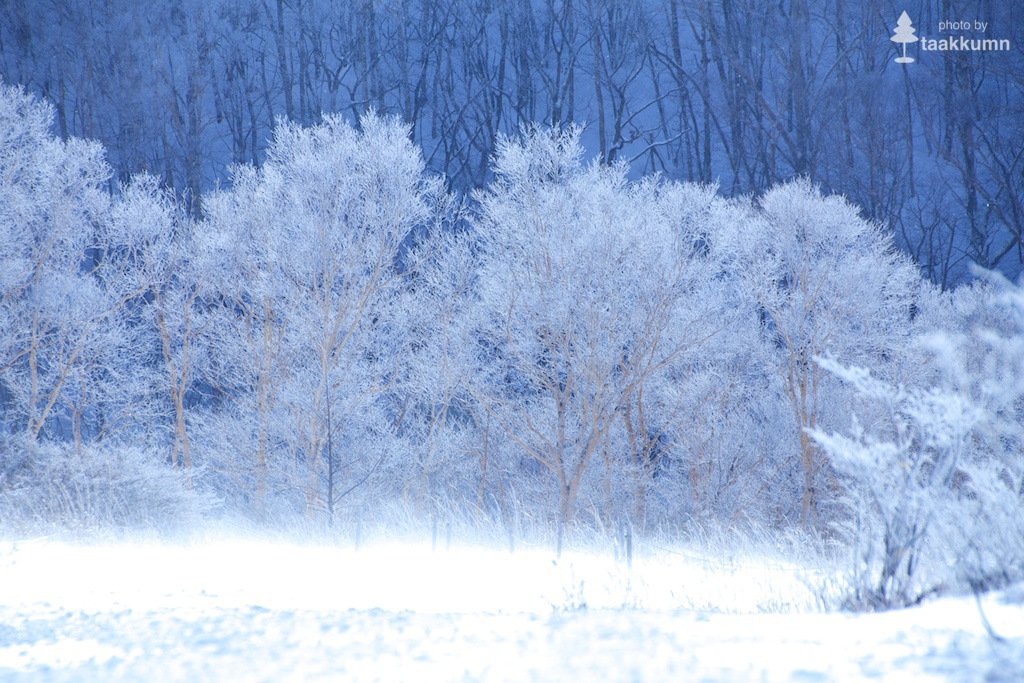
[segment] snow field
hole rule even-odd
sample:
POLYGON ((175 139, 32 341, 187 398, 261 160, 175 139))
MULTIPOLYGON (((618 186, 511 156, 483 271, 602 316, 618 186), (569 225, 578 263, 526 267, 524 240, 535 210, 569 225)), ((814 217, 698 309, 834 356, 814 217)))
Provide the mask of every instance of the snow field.
POLYGON ((254 605, 271 609, 375 609, 437 613, 496 612, 546 614, 554 610, 627 608, 657 610, 694 609, 727 612, 814 610, 819 602, 813 587, 830 571, 771 561, 730 557, 709 557, 658 548, 634 557, 632 570, 609 554, 569 549, 558 560, 550 549, 523 548, 514 552, 456 544, 447 550, 425 543, 381 542, 358 549, 326 545, 305 545, 253 540, 227 539, 187 544, 148 542, 132 544, 75 544, 32 541, 0 546, 0 565, 6 579, 0 587, 0 602, 7 605, 53 604, 76 610, 185 608, 208 605, 239 607, 254 605))
POLYGON ((822 613, 814 582, 823 572, 756 558, 705 557, 664 548, 637 554, 632 571, 606 554, 572 550, 555 563, 551 550, 523 549, 515 553, 461 545, 432 552, 429 544, 386 542, 359 549, 253 540, 209 539, 189 544, 145 542, 86 544, 40 541, 0 544, 0 681, 324 681, 801 680, 1011 680, 1024 669, 1024 588, 984 597, 984 612, 1002 643, 987 635, 972 598, 945 598, 915 609, 873 614, 822 613))

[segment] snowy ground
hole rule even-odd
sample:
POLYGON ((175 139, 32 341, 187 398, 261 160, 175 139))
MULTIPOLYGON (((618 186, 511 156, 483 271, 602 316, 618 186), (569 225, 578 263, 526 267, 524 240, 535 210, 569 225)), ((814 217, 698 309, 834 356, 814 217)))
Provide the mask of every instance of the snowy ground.
POLYGON ((498 551, 460 547, 432 552, 429 545, 380 544, 360 549, 249 540, 207 540, 185 544, 73 544, 49 541, 0 542, 0 681, 800 681, 897 680, 1024 681, 1024 587, 984 597, 984 612, 1002 642, 988 636, 973 598, 945 598, 914 609, 874 614, 821 613, 815 586, 830 582, 828 575, 773 561, 700 556, 649 548, 637 558, 631 571, 608 554, 569 552, 556 564, 549 550, 498 551))

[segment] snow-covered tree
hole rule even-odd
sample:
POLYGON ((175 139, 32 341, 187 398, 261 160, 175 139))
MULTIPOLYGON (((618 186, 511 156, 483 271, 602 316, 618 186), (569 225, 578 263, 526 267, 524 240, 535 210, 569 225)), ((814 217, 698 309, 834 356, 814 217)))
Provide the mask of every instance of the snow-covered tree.
POLYGON ((150 419, 156 424, 168 426, 168 438, 160 440, 162 446, 166 445, 170 464, 183 469, 189 477, 192 466, 192 430, 188 424, 189 404, 195 401, 195 389, 203 381, 209 336, 211 297, 211 258, 201 228, 188 218, 169 192, 163 189, 153 176, 138 177, 123 188, 113 211, 124 234, 137 233, 141 246, 132 253, 132 263, 139 286, 144 289, 145 305, 140 307, 145 329, 139 342, 151 356, 142 360, 152 386, 150 419))
POLYGON ((824 196, 806 180, 798 180, 772 189, 757 201, 747 228, 746 256, 735 265, 744 288, 760 310, 763 341, 774 350, 769 361, 778 374, 796 426, 799 442, 793 446, 801 474, 800 515, 802 524, 814 524, 818 502, 835 488, 828 465, 807 432, 821 426, 822 418, 841 403, 823 368, 812 359, 829 351, 844 363, 880 368, 899 358, 909 339, 912 308, 921 279, 910 261, 894 249, 891 237, 880 226, 861 218, 857 209, 840 196, 824 196))
POLYGON ((0 85, 0 245, 0 395, 5 406, 5 427, 35 442, 45 430, 57 437, 73 437, 80 444, 90 384, 105 373, 96 364, 112 360, 123 341, 125 306, 142 292, 142 287, 131 271, 131 259, 139 240, 135 234, 121 232, 111 211, 111 198, 104 185, 110 176, 99 145, 78 140, 59 141, 50 135, 51 109, 15 88, 0 85))
POLYGON ((306 128, 285 122, 278 126, 267 161, 258 171, 239 169, 235 189, 210 201, 210 225, 222 245, 235 244, 234 266, 245 269, 231 296, 245 332, 243 346, 252 353, 235 385, 254 390, 258 432, 255 441, 256 493, 259 497, 266 465, 266 418, 279 405, 288 415, 287 450, 304 463, 306 511, 332 507, 344 482, 358 481, 379 466, 398 415, 389 413, 379 397, 397 381, 407 342, 399 332, 404 312, 400 295, 410 272, 402 251, 430 215, 432 198, 444 193, 439 182, 424 177, 424 162, 401 124, 371 113, 360 120, 358 130, 339 117, 327 117, 322 124, 306 128))
POLYGON ((649 482, 653 432, 639 429, 637 402, 647 382, 690 348, 710 338, 719 328, 710 314, 714 294, 708 280, 713 269, 694 255, 700 250, 700 221, 688 221, 676 210, 688 201, 709 205, 709 191, 651 181, 627 183, 624 166, 582 165, 578 129, 552 130, 533 127, 518 140, 503 140, 495 164, 496 181, 478 197, 480 207, 475 226, 483 243, 480 273, 479 342, 480 372, 473 389, 522 454, 545 472, 557 493, 557 518, 562 526, 574 520, 579 493, 594 463, 610 445, 610 434, 624 423, 633 441, 633 458, 640 488, 649 482), (706 309, 685 302, 702 302, 706 309))
POLYGON ((263 515, 269 491, 299 486, 285 462, 287 418, 281 399, 281 390, 289 379, 290 347, 285 344, 293 310, 288 301, 288 283, 283 277, 276 261, 277 250, 282 246, 275 234, 276 195, 266 191, 261 174, 252 165, 234 168, 232 187, 207 196, 204 200, 206 219, 201 228, 208 231, 213 248, 211 285, 222 305, 218 310, 217 333, 210 343, 217 360, 212 370, 216 383, 228 400, 207 434, 211 450, 218 453, 221 468, 242 497, 250 499, 255 513, 263 515))

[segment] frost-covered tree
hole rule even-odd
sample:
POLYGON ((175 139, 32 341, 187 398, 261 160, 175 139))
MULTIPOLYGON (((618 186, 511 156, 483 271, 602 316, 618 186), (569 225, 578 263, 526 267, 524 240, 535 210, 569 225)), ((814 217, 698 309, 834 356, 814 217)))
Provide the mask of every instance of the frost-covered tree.
MULTIPOLYGON (((91 383, 104 374, 96 364, 113 360, 114 350, 124 343, 123 329, 126 304, 140 294, 143 288, 132 272, 131 256, 140 242, 136 233, 122 231, 104 184, 110 176, 99 145, 74 139, 62 141, 50 136, 52 110, 18 89, 0 85, 0 244, 0 395, 5 406, 5 427, 34 443, 46 429, 56 437, 72 436, 80 444, 91 383)), ((91 420, 103 420, 94 413, 91 420)))
POLYGON ((241 497, 250 499, 255 512, 263 515, 269 492, 300 485, 288 476, 294 473, 285 464, 287 420, 280 394, 289 377, 289 348, 285 343, 293 309, 288 302, 288 283, 282 276, 275 257, 281 245, 275 233, 276 195, 265 191, 263 178, 255 167, 245 165, 234 168, 232 188, 208 195, 204 200, 206 219, 202 226, 214 244, 211 285, 222 305, 217 310, 216 335, 211 339, 212 354, 218 359, 211 371, 228 401, 206 434, 212 450, 219 454, 221 465, 241 497))
MULTIPOLYGON (((687 222, 676 210, 688 200, 708 203, 706 192, 653 181, 628 183, 623 166, 582 165, 578 130, 532 128, 518 140, 504 139, 495 162, 496 181, 479 196, 479 214, 474 223, 482 243, 478 313, 480 370, 473 390, 524 456, 548 476, 557 495, 557 518, 562 526, 575 519, 578 497, 593 464, 611 446, 609 438, 650 380, 691 347, 710 337, 717 328, 705 309, 683 303, 688 297, 711 308, 714 294, 708 283, 712 268, 693 255, 700 247, 699 222, 687 222)), ((650 458, 649 448, 635 442, 653 437, 651 432, 639 433, 636 406, 624 422, 634 441, 632 458, 650 458)), ((645 463, 637 462, 638 486, 646 485, 645 463)), ((621 469, 606 474, 615 478, 621 469)))
POLYGON ((339 117, 328 117, 318 126, 279 125, 266 163, 257 171, 238 169, 236 189, 210 202, 210 225, 222 243, 240 245, 232 262, 246 273, 233 287, 233 312, 243 319, 244 343, 251 355, 235 385, 255 391, 256 428, 255 449, 256 493, 263 486, 260 472, 266 467, 266 417, 279 406, 287 415, 286 449, 305 466, 304 492, 307 511, 333 507, 340 490, 368 476, 381 462, 397 419, 378 398, 396 382, 408 342, 399 331, 404 312, 400 293, 411 274, 402 251, 429 217, 432 198, 443 193, 439 182, 425 178, 423 160, 400 123, 371 114, 360 119, 358 130, 339 117))
POLYGON ((800 180, 774 188, 758 199, 747 227, 746 255, 736 266, 744 288, 759 309, 764 344, 774 349, 769 362, 779 375, 800 441, 793 446, 801 474, 800 517, 802 524, 814 524, 818 502, 836 488, 827 464, 808 432, 819 427, 828 411, 836 408, 840 396, 829 386, 825 370, 812 359, 829 351, 845 363, 882 368, 900 356, 910 335, 911 313, 921 278, 909 260, 894 249, 891 237, 880 226, 861 218, 857 209, 840 196, 824 196, 806 180, 800 180))
POLYGON ((153 386, 147 369, 153 365, 151 339, 144 318, 152 273, 146 268, 155 245, 166 238, 168 200, 153 178, 142 177, 124 186, 114 198, 105 187, 110 175, 99 146, 74 139, 64 142, 50 136, 51 110, 18 90, 0 85, 0 275, 0 495, 6 524, 66 523, 71 525, 157 523, 179 518, 196 499, 182 490, 140 438, 155 414, 146 410, 153 386))
POLYGON ((918 601, 932 589, 923 589, 918 574, 925 574, 924 582, 934 578, 921 571, 921 554, 937 523, 954 515, 971 439, 971 433, 982 417, 978 409, 963 397, 934 390, 909 390, 877 380, 864 368, 846 368, 825 357, 818 364, 847 381, 861 397, 878 403, 888 418, 868 433, 855 419, 850 437, 809 428, 807 435, 829 455, 836 469, 848 478, 853 518, 854 571, 851 604, 860 607, 902 605, 918 601))
POLYGON ((394 464, 405 471, 392 475, 411 496, 417 508, 435 508, 440 503, 473 501, 482 510, 490 468, 486 413, 469 393, 477 341, 470 320, 477 289, 477 260, 473 250, 473 239, 463 222, 465 208, 461 203, 437 204, 428 239, 419 239, 404 258, 413 273, 400 297, 403 314, 396 322, 409 345, 401 373, 401 380, 391 396, 395 411, 403 416, 401 434, 407 457, 394 464))
POLYGON ((752 437, 742 409, 750 380, 748 355, 755 332, 751 307, 738 291, 729 265, 735 261, 737 236, 745 218, 744 212, 718 196, 716 187, 666 182, 657 185, 655 193, 636 208, 642 224, 626 228, 645 236, 633 300, 623 301, 628 308, 643 300, 659 309, 658 315, 641 321, 641 349, 651 336, 651 355, 641 360, 635 382, 627 387, 618 407, 619 419, 601 453, 604 461, 603 492, 607 516, 624 516, 643 526, 647 521, 650 500, 658 501, 661 514, 706 515, 729 495, 737 473, 750 467, 748 457, 756 447, 745 442, 752 437), (616 488, 625 498, 615 502, 616 488))
POLYGON ((141 176, 123 188, 113 211, 125 234, 136 233, 142 245, 131 254, 134 274, 145 295, 140 311, 145 330, 136 342, 144 345, 151 357, 142 359, 143 367, 149 369, 151 420, 156 424, 168 426, 169 438, 159 440, 168 447, 168 460, 173 467, 180 467, 188 474, 192 467, 192 430, 188 424, 189 404, 195 401, 195 389, 203 380, 210 319, 208 310, 211 306, 211 269, 210 250, 200 229, 186 216, 169 192, 162 188, 153 176, 141 176))
POLYGON ((981 410, 979 423, 973 432, 968 455, 958 475, 963 508, 957 515, 941 520, 940 533, 958 549, 957 579, 976 589, 1001 585, 1024 576, 1024 403, 1024 290, 996 273, 978 271, 983 282, 961 287, 943 296, 938 314, 942 323, 923 335, 922 346, 937 370, 939 389, 981 410))

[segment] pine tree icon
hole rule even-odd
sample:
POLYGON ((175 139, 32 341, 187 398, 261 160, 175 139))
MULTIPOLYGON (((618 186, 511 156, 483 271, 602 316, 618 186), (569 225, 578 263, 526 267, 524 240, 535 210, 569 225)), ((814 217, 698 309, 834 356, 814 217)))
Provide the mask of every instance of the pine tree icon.
POLYGON ((895 59, 896 63, 911 63, 915 61, 914 58, 906 56, 906 44, 916 42, 920 39, 914 35, 915 30, 912 26, 912 22, 906 11, 903 11, 897 22, 897 26, 894 30, 894 35, 890 38, 894 42, 903 44, 903 52, 902 56, 895 59))

